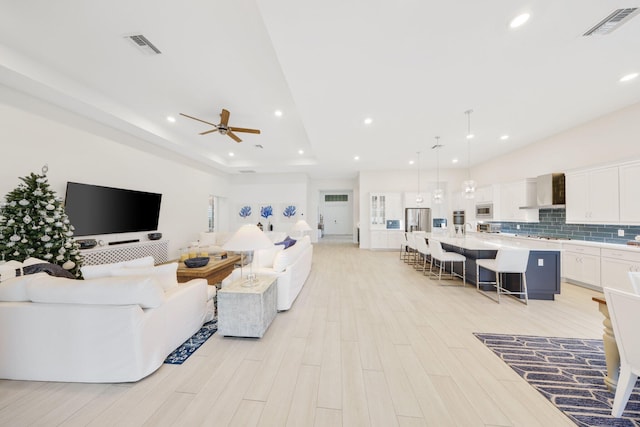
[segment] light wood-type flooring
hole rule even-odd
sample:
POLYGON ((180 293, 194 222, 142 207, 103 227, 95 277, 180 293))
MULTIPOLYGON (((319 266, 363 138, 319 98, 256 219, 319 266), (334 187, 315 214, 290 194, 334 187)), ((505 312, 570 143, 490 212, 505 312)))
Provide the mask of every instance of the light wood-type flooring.
POLYGON ((353 426, 572 426, 572 422, 478 341, 471 333, 482 332, 589 338, 602 337, 602 317, 591 297, 599 293, 564 283, 556 301, 530 301, 529 307, 507 297, 498 305, 469 286, 462 287, 459 280, 436 282, 417 272, 398 259, 398 252, 360 250, 352 244, 325 239, 314 247, 313 268, 305 286, 291 310, 279 313, 262 339, 225 338, 216 333, 182 365, 165 365, 145 379, 133 384, 88 384, 0 381, 0 426, 49 426, 353 426))

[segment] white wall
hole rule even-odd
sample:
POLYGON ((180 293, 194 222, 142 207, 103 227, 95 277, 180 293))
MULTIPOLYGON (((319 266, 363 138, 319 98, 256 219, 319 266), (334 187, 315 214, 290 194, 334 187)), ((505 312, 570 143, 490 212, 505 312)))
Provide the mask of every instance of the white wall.
MULTIPOLYGON (((361 172, 359 176, 359 206, 360 248, 370 248, 369 222, 370 192, 418 193, 418 178, 416 170, 403 170, 401 171, 386 171, 382 172, 368 171, 361 172)), ((446 217, 451 224, 453 207, 453 192, 461 191, 460 185, 453 184, 462 182, 467 175, 467 170, 441 169, 439 178, 441 183, 440 187, 445 190, 444 204, 431 206, 428 200, 423 206, 432 208, 432 217, 446 217)), ((421 176, 421 191, 424 196, 436 188, 437 171, 422 171, 421 176)))
MULTIPOLYGON (((117 142, 119 139, 130 141, 132 137, 102 126, 73 114, 0 85, 0 143, 2 147, 2 163, 0 167, 0 198, 20 184, 19 177, 40 172, 43 165, 48 163, 49 171, 47 175, 51 187, 60 197, 64 197, 67 181, 71 181, 160 193, 163 195, 158 229, 169 242, 170 257, 176 257, 179 248, 193 240, 198 240, 199 232, 207 229, 207 203, 210 194, 227 196, 228 180, 225 176, 199 169, 196 164, 175 162, 176 154, 169 155, 159 150, 157 156, 117 142)), ((146 239, 146 233, 129 233, 125 234, 97 236, 107 242, 135 238, 146 239)), ((136 141, 141 145, 148 144, 143 141, 136 141)))
POLYGON ((269 221, 274 227, 274 231, 283 231, 289 233, 297 220, 305 219, 313 229, 313 216, 309 215, 308 202, 309 182, 306 174, 243 174, 230 176, 230 182, 228 204, 230 220, 229 231, 236 231, 242 224, 249 223, 257 224, 259 222, 265 226, 264 230, 267 231, 266 225, 269 221), (282 208, 290 203, 297 207, 297 215, 293 220, 289 220, 282 216, 282 208), (260 205, 271 204, 274 210, 274 215, 267 221, 260 216, 260 205), (238 215, 240 208, 245 205, 252 206, 252 216, 246 220, 238 215))
POLYGON ((640 102, 633 105, 545 139, 503 156, 493 159, 471 169, 472 177, 481 185, 512 181, 524 178, 530 178, 553 172, 564 172, 571 169, 593 166, 600 164, 640 158, 640 102))

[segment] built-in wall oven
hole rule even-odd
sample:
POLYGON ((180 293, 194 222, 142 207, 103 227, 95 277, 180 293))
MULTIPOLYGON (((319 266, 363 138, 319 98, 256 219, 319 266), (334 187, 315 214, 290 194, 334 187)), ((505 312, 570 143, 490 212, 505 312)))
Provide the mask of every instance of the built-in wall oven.
POLYGON ((479 220, 488 220, 493 219, 493 204, 491 203, 482 203, 476 205, 476 219, 479 220))

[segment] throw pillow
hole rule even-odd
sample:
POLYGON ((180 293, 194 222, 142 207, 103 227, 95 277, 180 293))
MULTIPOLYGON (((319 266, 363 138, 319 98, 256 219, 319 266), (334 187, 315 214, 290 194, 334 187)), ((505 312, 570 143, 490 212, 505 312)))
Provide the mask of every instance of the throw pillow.
POLYGON ((77 279, 74 275, 60 266, 49 262, 40 263, 26 266, 23 269, 25 275, 34 274, 43 272, 56 277, 63 277, 71 279, 77 279))
POLYGON ((284 249, 286 249, 292 246, 296 243, 296 240, 291 238, 292 237, 287 236, 283 241, 275 243, 277 245, 284 245, 284 249))
POLYGON ((165 291, 178 287, 177 274, 178 263, 172 263, 168 264, 165 264, 153 267, 129 268, 124 268, 116 269, 111 271, 111 276, 117 277, 130 276, 147 276, 145 277, 153 276, 159 281, 165 291))
POLYGON ((14 260, 12 260, 0 265, 0 282, 4 282, 6 280, 21 276, 23 273, 23 264, 14 260))

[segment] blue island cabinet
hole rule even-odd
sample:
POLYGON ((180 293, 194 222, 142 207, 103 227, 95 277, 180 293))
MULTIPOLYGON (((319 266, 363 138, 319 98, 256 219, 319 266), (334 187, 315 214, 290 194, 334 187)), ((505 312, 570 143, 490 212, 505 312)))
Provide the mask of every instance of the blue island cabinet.
MULTIPOLYGON (((560 277, 561 263, 560 251, 552 250, 538 250, 530 249, 529 259, 526 274, 528 293, 528 298, 538 300, 554 300, 556 294, 560 294, 560 277)), ((466 281, 476 287, 477 282, 476 271, 476 259, 492 259, 496 257, 497 249, 481 249, 469 248, 442 242, 443 250, 460 253, 466 257, 466 281)), ((506 274, 503 278, 504 287, 509 290, 520 291, 520 278, 518 274, 506 274)), ((483 282, 495 281, 495 273, 484 269, 480 269, 480 278, 483 282)), ((462 275, 462 264, 455 263, 454 268, 455 272, 462 275)), ((492 285, 480 285, 480 289, 489 291, 494 289, 492 285)), ((451 266, 447 265, 448 272, 451 266)))

